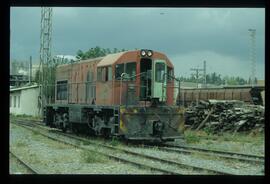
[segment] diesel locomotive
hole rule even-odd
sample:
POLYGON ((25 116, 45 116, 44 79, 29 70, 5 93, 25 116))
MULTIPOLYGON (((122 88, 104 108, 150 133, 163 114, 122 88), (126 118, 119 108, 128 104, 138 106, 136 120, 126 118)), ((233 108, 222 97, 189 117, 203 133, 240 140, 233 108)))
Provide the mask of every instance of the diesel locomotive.
POLYGON ((48 126, 58 128, 64 131, 70 130, 74 132, 86 131, 93 135, 98 135, 108 137, 119 137, 128 140, 155 141, 170 141, 183 137, 184 125, 184 108, 177 105, 174 99, 174 93, 181 88, 175 89, 175 83, 179 82, 174 76, 174 69, 173 65, 166 55, 160 52, 144 49, 139 50, 129 51, 106 55, 108 56, 91 59, 83 60, 69 64, 60 65, 56 68, 55 85, 55 99, 54 103, 47 104, 44 109, 44 123, 48 126))

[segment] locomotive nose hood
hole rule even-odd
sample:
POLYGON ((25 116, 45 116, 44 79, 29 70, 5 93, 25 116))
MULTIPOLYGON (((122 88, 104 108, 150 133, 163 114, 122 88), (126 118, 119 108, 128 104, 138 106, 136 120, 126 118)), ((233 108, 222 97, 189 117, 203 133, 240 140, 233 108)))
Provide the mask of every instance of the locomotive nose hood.
POLYGON ((178 138, 182 138, 184 129, 184 109, 176 106, 167 107, 167 106, 155 108, 153 107, 126 107, 122 106, 120 109, 120 134, 124 134, 126 138, 132 140, 132 139, 149 140, 149 139, 156 140, 168 140, 178 138))

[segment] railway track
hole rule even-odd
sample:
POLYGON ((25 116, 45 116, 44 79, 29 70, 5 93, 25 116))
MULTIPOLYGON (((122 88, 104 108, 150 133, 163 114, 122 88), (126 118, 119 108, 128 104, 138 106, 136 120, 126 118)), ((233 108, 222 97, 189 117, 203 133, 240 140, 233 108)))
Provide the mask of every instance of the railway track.
POLYGON ((17 155, 13 152, 11 151, 8 152, 13 156, 11 157, 13 157, 21 164, 29 171, 30 171, 31 174, 39 174, 40 172, 35 168, 26 162, 24 161, 17 155))
MULTIPOLYGON (((15 124, 32 131, 41 135, 48 138, 61 143, 65 144, 70 145, 79 149, 87 151, 95 152, 101 155, 103 155, 111 159, 122 162, 123 163, 128 164, 141 168, 145 169, 149 169, 152 171, 160 172, 166 174, 179 174, 179 173, 169 170, 163 169, 156 167, 152 166, 142 163, 130 160, 119 157, 112 154, 105 153, 103 152, 97 151, 97 149, 92 149, 88 147, 84 147, 80 145, 80 143, 77 144, 73 142, 67 140, 61 139, 59 139, 58 135, 54 137, 50 131, 50 136, 48 133, 42 132, 39 130, 38 130, 32 125, 26 124, 25 122, 22 124, 15 123, 15 124)), ((54 131, 54 134, 56 134, 56 131, 54 131)), ((22 123, 21 121, 20 123, 22 123)))
POLYGON ((167 174, 187 174, 187 172, 191 174, 195 172, 197 174, 203 173, 204 174, 215 174, 230 175, 234 173, 223 171, 219 171, 215 169, 211 169, 198 166, 191 165, 185 164, 178 162, 164 159, 132 151, 117 147, 95 142, 88 139, 73 135, 61 132, 54 129, 50 130, 46 132, 41 132, 38 125, 32 122, 26 121, 14 124, 16 124, 23 127, 49 138, 62 143, 71 145, 80 149, 97 152, 97 153, 108 157, 115 160, 134 165, 141 168, 146 168, 155 171, 161 172, 167 174), (84 146, 81 146, 87 144, 103 149, 103 151, 97 151, 97 149, 84 146), (130 156, 138 158, 142 161, 139 162, 132 158, 130 156), (114 151, 114 154, 108 154, 112 151, 114 151), (76 140, 76 142, 70 141, 71 139, 76 140), (160 169, 165 168, 165 164, 167 169, 160 169), (59 138, 60 135, 63 138, 59 138))
POLYGON ((224 159, 237 160, 245 162, 264 163, 264 156, 247 154, 240 153, 234 152, 225 151, 208 149, 192 146, 180 145, 176 145, 164 144, 163 147, 159 147, 159 149, 160 149, 171 152, 176 152, 190 154, 197 153, 206 155, 214 157, 218 157, 224 159))

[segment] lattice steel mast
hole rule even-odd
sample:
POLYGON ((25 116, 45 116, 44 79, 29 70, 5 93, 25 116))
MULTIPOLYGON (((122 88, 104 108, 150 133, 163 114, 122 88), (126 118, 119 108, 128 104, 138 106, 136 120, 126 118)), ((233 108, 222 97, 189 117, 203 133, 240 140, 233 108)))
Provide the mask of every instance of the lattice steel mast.
POLYGON ((251 85, 254 86, 255 84, 256 67, 256 29, 248 29, 248 30, 250 34, 250 49, 249 56, 251 63, 251 75, 250 77, 251 81, 251 85))
POLYGON ((44 105, 48 103, 48 87, 49 81, 51 77, 51 73, 49 72, 48 67, 50 67, 52 63, 51 53, 52 43, 51 45, 52 31, 52 8, 46 7, 42 7, 41 10, 41 22, 40 43, 40 65, 39 67, 42 74, 39 79, 41 87, 39 99, 40 101, 40 108, 43 109, 44 105))

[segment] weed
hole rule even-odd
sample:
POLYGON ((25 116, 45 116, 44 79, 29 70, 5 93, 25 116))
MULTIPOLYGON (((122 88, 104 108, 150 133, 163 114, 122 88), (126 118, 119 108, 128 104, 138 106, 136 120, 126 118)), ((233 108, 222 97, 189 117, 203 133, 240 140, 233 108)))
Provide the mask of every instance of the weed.
POLYGON ((87 163, 104 163, 108 161, 108 158, 102 155, 101 155, 98 153, 90 151, 83 151, 81 154, 81 156, 84 162, 85 161, 87 163))
POLYGON ((199 136, 195 135, 197 134, 191 133, 186 133, 185 136, 186 142, 189 143, 196 143, 200 142, 200 140, 199 136))
POLYGON ((89 145, 91 144, 87 141, 82 140, 82 145, 89 145))
POLYGON ((113 137, 110 143, 110 145, 115 146, 121 145, 120 144, 119 140, 116 139, 118 138, 113 137))
POLYGON ((16 142, 16 147, 25 147, 26 145, 26 143, 24 142, 18 142, 17 144, 16 142))

